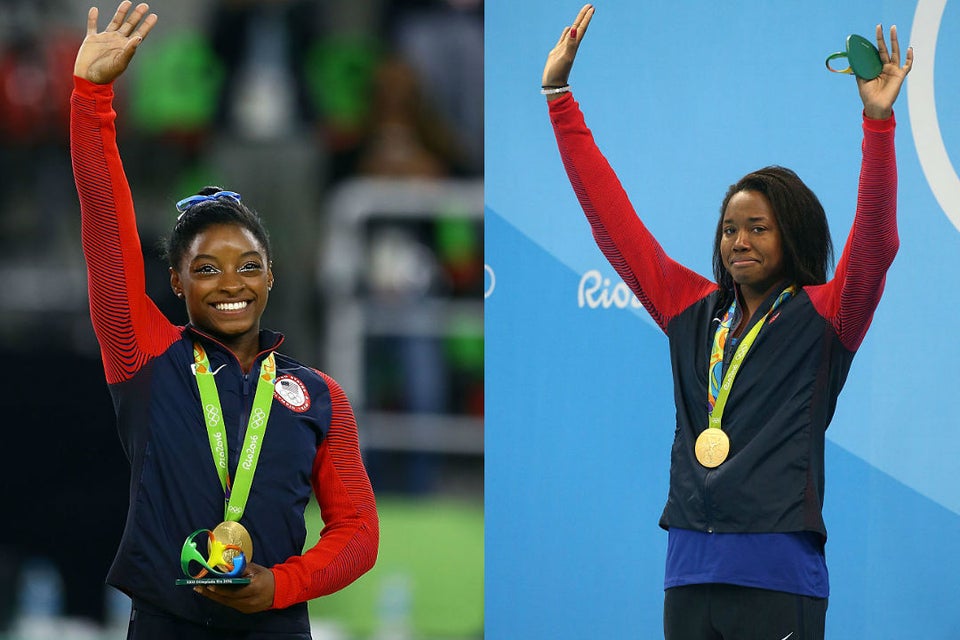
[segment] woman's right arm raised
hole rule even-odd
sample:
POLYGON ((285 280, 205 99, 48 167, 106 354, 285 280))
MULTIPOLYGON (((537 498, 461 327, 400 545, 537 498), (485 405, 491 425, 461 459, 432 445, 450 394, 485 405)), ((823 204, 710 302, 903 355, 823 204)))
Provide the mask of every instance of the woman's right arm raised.
POLYGON ((594 6, 587 4, 582 8, 573 24, 564 29, 559 40, 548 55, 542 78, 542 84, 548 100, 550 115, 563 164, 575 193, 591 226, 596 243, 610 263, 662 329, 666 331, 669 321, 694 302, 717 288, 715 284, 669 258, 662 248, 637 215, 617 176, 597 146, 579 108, 566 86, 575 57, 594 13, 594 6), (564 88, 562 93, 551 93, 558 88, 564 88))
POLYGON ((132 3, 124 0, 103 32, 97 32, 97 8, 91 8, 88 14, 87 34, 78 52, 74 72, 74 90, 71 100, 71 152, 75 180, 81 207, 83 248, 87 263, 91 318, 100 344, 107 381, 113 383, 129 379, 150 357, 161 353, 179 334, 147 297, 145 292, 143 260, 130 191, 117 148, 112 83, 126 68, 139 45, 157 22, 156 14, 146 15, 149 6, 142 4, 131 10, 132 3))
POLYGON ((145 3, 138 4, 131 13, 132 2, 124 0, 118 7, 112 19, 103 32, 97 32, 98 9, 92 6, 88 12, 86 37, 82 43, 75 62, 74 75, 95 84, 110 84, 125 70, 140 44, 157 22, 158 16, 152 13, 144 17, 150 7, 145 3))
MULTIPOLYGON (((563 30, 560 38, 554 48, 549 52, 542 76, 542 88, 557 88, 566 86, 578 48, 584 36, 595 11, 593 5, 587 4, 582 8, 573 24, 563 30)), ((561 93, 546 94, 549 102, 560 97, 561 93)))

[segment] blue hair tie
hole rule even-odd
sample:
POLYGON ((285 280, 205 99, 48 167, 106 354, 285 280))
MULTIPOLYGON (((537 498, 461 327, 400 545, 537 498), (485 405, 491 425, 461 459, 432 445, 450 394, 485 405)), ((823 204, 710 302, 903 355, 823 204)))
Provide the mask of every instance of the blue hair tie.
POLYGON ((194 206, 202 202, 218 200, 222 198, 228 198, 234 200, 238 203, 241 201, 241 195, 232 191, 219 191, 209 195, 192 195, 177 202, 176 207, 179 212, 178 221, 181 219, 184 213, 194 206))

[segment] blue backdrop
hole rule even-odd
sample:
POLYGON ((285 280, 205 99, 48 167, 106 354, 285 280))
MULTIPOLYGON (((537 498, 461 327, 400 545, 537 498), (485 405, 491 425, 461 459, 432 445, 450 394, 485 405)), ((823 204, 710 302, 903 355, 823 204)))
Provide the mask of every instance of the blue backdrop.
MULTIPOLYGON (((960 490, 955 401, 960 351, 956 320, 960 302, 960 180, 951 162, 960 160, 960 1, 937 0, 776 3, 766 1, 647 3, 599 2, 570 79, 590 127, 648 226, 672 257, 708 276, 714 226, 725 187, 748 171, 771 163, 794 168, 822 199, 839 254, 854 215, 859 167, 861 104, 852 78, 825 71, 826 54, 841 50, 849 32, 872 36, 875 23, 898 25, 902 45, 913 44, 917 62, 895 107, 898 125, 900 251, 887 279, 886 292, 851 372, 828 436, 826 514, 831 591, 827 638, 959 638, 960 610, 955 601, 960 573, 960 490)), ((662 584, 666 534, 656 526, 666 495, 674 412, 666 339, 626 291, 595 245, 561 165, 543 98, 537 92, 545 56, 582 3, 529 0, 486 3, 486 158, 486 634, 493 639, 661 637, 662 584)))

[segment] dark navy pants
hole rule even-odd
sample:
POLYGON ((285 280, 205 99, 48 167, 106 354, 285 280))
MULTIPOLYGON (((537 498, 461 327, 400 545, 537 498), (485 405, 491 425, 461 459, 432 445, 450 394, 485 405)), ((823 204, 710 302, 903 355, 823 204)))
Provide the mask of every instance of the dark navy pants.
POLYGON ((312 640, 310 633, 277 633, 258 631, 242 631, 218 629, 209 627, 179 618, 145 604, 134 601, 127 636, 127 640, 312 640))
POLYGON ((701 584, 670 588, 665 591, 664 610, 664 634, 666 640, 824 640, 827 599, 725 584, 701 584))

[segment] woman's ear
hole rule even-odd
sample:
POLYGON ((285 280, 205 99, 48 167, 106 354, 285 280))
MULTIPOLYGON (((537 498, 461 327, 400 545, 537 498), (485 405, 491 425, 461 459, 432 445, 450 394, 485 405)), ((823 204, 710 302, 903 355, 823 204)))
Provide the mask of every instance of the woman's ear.
POLYGON ((171 267, 169 269, 170 277, 170 281, 171 287, 174 293, 178 298, 183 299, 184 296, 182 284, 180 277, 177 271, 171 267))

